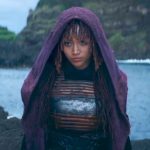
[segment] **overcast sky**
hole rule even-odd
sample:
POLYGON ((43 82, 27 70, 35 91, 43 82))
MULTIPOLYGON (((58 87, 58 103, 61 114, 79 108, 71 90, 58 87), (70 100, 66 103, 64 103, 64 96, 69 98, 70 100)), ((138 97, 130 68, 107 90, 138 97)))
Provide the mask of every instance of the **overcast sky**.
POLYGON ((4 26, 9 28, 8 29, 17 33, 19 32, 24 28, 26 24, 26 20, 28 15, 29 9, 34 9, 36 6, 39 0, 0 0, 0 26, 4 26))

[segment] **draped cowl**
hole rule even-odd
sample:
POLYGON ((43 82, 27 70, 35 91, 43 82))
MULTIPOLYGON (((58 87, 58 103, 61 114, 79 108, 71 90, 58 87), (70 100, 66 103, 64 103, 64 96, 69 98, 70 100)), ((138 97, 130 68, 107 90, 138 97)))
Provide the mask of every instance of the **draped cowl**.
MULTIPOLYGON (((107 40, 103 29, 99 19, 93 12, 88 9, 79 7, 72 7, 62 12, 58 18, 56 23, 54 27, 51 31, 46 39, 40 52, 28 75, 25 80, 21 89, 21 94, 24 106, 24 112, 22 118, 22 124, 24 131, 24 150, 46 150, 45 143, 45 133, 44 128, 41 127, 37 122, 39 116, 38 114, 40 110, 38 108, 39 101, 38 96, 34 99, 32 99, 33 92, 36 95, 35 90, 37 85, 44 71, 44 69, 49 59, 63 32, 67 24, 73 19, 78 19, 82 21, 89 26, 99 47, 100 52, 102 56, 108 72, 109 76, 111 80, 114 92, 115 98, 111 103, 113 107, 112 106, 111 113, 111 123, 113 139, 112 142, 112 150, 124 150, 126 142, 130 132, 130 125, 127 113, 126 114, 127 92, 128 88, 127 87, 127 78, 126 74, 121 71, 118 66, 115 59, 112 48, 110 46, 107 40)), ((51 69, 50 65, 48 69, 51 69)))

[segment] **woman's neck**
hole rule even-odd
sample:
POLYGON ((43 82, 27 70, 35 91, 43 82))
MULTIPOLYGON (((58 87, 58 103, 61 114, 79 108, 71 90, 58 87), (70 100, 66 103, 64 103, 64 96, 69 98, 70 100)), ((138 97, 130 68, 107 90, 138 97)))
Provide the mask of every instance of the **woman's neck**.
POLYGON ((73 66, 68 60, 65 60, 63 64, 63 68, 62 66, 64 72, 64 76, 66 80, 88 80, 92 81, 93 80, 94 70, 94 65, 92 60, 90 63, 86 68, 82 69, 78 69, 73 66))

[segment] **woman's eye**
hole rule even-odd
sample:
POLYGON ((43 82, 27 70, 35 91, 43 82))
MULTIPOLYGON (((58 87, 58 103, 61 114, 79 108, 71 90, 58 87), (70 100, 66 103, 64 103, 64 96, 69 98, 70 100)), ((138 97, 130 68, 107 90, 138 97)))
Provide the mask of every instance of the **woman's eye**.
POLYGON ((68 46, 67 47, 71 46, 71 42, 69 41, 64 41, 64 46, 68 46))
POLYGON ((87 45, 88 43, 84 40, 80 40, 80 44, 83 45, 87 45))

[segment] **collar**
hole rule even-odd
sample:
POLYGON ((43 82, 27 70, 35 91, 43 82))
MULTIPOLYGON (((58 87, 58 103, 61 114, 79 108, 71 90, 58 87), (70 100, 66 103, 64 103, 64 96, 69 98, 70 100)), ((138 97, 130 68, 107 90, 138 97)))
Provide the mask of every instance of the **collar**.
POLYGON ((82 69, 78 69, 73 66, 68 60, 65 60, 64 64, 63 62, 63 68, 62 66, 64 74, 64 78, 67 80, 86 80, 91 81, 93 80, 94 70, 94 64, 92 60, 90 63, 86 68, 82 69))

